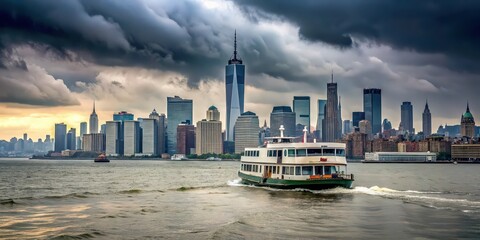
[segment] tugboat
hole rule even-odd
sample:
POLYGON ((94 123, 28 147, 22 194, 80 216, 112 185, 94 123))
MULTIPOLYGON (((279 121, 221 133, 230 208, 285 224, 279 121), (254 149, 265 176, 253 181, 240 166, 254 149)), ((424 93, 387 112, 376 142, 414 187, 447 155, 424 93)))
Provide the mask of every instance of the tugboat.
POLYGON ((353 174, 347 174, 347 164, 345 154, 345 149, 346 145, 343 143, 307 142, 307 129, 305 128, 302 142, 295 142, 296 137, 284 137, 283 131, 285 130, 282 124, 280 127, 280 137, 275 137, 267 138, 265 145, 255 148, 246 148, 244 154, 241 158, 241 169, 237 172, 243 183, 274 188, 292 189, 296 188, 316 190, 332 188, 338 187, 351 188, 354 178, 353 174))
POLYGON ((105 163, 106 162, 110 162, 109 158, 108 160, 105 154, 103 153, 101 154, 93 160, 95 161, 93 162, 101 162, 105 163))

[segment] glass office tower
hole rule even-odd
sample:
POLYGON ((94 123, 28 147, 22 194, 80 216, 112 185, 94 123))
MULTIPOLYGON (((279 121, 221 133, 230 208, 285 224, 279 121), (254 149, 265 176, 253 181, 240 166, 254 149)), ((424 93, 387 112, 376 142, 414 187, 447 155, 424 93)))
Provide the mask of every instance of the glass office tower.
POLYGON ((177 126, 183 122, 188 122, 188 124, 192 124, 193 120, 193 100, 189 99, 183 99, 178 96, 173 97, 168 97, 167 100, 167 152, 172 155, 176 153, 177 145, 177 126))
POLYGON ((373 89, 364 89, 364 106, 365 120, 369 121, 371 125, 372 133, 370 134, 376 134, 381 132, 382 119, 381 108, 381 89, 377 89, 371 88, 373 89))
POLYGON ((310 133, 310 97, 308 96, 294 96, 293 103, 293 111, 295 112, 296 116, 296 122, 297 126, 301 125, 301 129, 298 129, 297 130, 297 136, 298 134, 298 130, 300 130, 300 133, 303 134, 303 127, 306 126, 309 133, 310 133))

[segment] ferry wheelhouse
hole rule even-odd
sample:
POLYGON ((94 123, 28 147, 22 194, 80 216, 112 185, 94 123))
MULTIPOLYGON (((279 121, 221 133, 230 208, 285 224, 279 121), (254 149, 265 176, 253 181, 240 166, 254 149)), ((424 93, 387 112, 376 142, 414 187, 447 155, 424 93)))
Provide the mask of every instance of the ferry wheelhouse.
POLYGON ((283 137, 284 127, 280 126, 280 137, 267 138, 266 144, 257 148, 246 148, 244 154, 241 158, 241 167, 238 173, 243 183, 261 186, 290 189, 297 188, 318 190, 338 187, 351 188, 354 179, 353 174, 347 174, 347 164, 345 154, 345 143, 307 142, 306 128, 304 130, 303 142, 295 142, 296 137, 283 137))

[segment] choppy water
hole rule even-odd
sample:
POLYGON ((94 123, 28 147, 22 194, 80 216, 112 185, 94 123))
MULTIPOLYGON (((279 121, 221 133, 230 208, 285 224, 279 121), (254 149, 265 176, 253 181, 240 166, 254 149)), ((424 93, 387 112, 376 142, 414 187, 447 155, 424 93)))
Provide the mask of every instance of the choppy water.
POLYGON ((90 161, 14 160, 0 160, 0 238, 13 239, 81 239, 86 238, 109 239, 293 239, 327 238, 338 239, 452 239, 465 238, 478 239, 480 235, 480 165, 386 164, 349 164, 349 172, 355 173, 354 189, 335 189, 324 191, 279 190, 241 185, 236 175, 239 162, 116 161, 106 164, 96 164, 90 161))

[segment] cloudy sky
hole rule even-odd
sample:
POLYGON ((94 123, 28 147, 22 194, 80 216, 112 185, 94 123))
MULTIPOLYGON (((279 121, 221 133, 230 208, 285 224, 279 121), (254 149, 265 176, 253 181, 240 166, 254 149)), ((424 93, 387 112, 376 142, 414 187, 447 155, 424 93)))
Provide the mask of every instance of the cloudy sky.
POLYGON ((95 98, 101 123, 110 120, 114 112, 124 110, 134 113, 136 117, 146 117, 154 107, 160 112, 166 112, 166 97, 176 95, 194 100, 194 122, 205 117, 205 112, 210 105, 217 106, 225 118, 224 68, 233 51, 233 34, 237 30, 239 54, 247 67, 245 109, 256 112, 261 122, 268 119, 273 105, 290 105, 294 95, 307 95, 312 97, 312 126, 316 121, 316 98, 326 98, 326 84, 333 69, 342 99, 342 119, 351 119, 351 112, 363 110, 362 96, 363 88, 382 88, 383 118, 388 118, 397 129, 399 122, 402 101, 411 101, 414 106, 415 129, 421 130, 421 114, 427 98, 432 112, 434 132, 440 124, 458 124, 468 100, 473 114, 479 120, 480 106, 479 96, 480 88, 480 1, 446 1, 426 0, 422 1, 348 0, 326 1, 309 0, 301 1, 278 0, 264 1, 243 0, 233 1, 174 1, 140 0, 136 1, 90 0, 57 1, 53 0, 24 1, 6 0, 0 4, 0 140, 28 132, 33 139, 52 133, 54 122, 65 122, 71 127, 79 128, 79 123, 87 120, 95 98))

